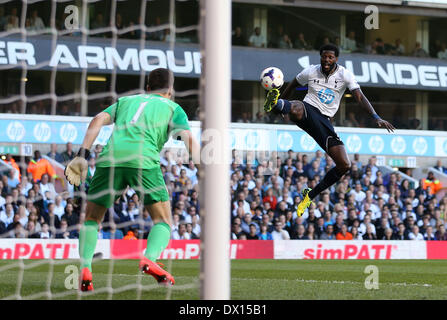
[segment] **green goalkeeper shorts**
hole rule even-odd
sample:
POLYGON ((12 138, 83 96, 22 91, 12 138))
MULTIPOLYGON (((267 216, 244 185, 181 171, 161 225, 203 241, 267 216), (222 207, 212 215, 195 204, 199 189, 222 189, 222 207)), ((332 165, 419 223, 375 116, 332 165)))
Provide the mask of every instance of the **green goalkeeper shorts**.
POLYGON ((140 199, 144 199, 144 205, 149 205, 155 203, 169 200, 169 195, 160 168, 146 169, 142 169, 122 167, 97 167, 90 185, 87 196, 87 200, 104 207, 109 208, 113 205, 114 201, 121 196, 128 186, 135 190, 140 199))

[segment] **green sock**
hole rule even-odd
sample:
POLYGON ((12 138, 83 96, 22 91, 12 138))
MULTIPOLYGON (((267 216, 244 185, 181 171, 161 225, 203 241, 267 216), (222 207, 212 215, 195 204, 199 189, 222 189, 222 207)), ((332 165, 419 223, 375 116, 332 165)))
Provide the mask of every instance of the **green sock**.
POLYGON ((151 261, 155 262, 164 249, 168 246, 171 235, 171 229, 169 225, 165 223, 156 223, 152 228, 148 236, 147 241, 147 247, 144 256, 151 261))
POLYGON ((84 222, 84 224, 81 228, 79 235, 79 253, 81 260, 81 270, 86 267, 91 271, 93 270, 91 266, 93 257, 97 242, 98 235, 98 225, 96 221, 89 220, 84 222))

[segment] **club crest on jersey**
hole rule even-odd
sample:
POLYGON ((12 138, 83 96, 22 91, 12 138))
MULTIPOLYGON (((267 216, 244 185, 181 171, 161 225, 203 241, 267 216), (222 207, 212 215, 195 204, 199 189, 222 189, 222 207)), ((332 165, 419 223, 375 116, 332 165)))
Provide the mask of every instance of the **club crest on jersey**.
POLYGON ((325 104, 329 104, 333 102, 335 98, 335 94, 331 89, 327 88, 325 89, 321 89, 318 93, 318 97, 321 102, 325 104))

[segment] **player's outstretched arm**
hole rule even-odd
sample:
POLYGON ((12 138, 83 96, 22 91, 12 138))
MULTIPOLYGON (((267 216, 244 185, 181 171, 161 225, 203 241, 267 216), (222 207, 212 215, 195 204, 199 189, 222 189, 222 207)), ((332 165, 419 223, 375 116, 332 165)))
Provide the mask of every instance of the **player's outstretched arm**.
POLYGON ((200 163, 200 146, 198 142, 195 138, 190 130, 183 130, 176 134, 183 142, 184 142, 190 157, 193 161, 196 166, 199 167, 200 163))
POLYGON ((103 126, 111 124, 111 117, 107 112, 102 112, 95 116, 92 120, 89 125, 81 147, 76 157, 71 161, 68 164, 64 171, 64 173, 69 183, 78 186, 84 181, 86 180, 88 169, 88 165, 87 160, 90 154, 90 149, 93 143, 96 139, 100 131, 103 126))
POLYGON ((379 115, 378 115, 369 101, 363 93, 360 88, 353 90, 352 93, 355 99, 359 105, 363 108, 375 119, 376 123, 379 127, 384 128, 388 130, 388 132, 392 132, 396 129, 395 128, 392 124, 385 120, 381 119, 379 115))
POLYGON ((295 78, 290 82, 289 82, 286 88, 280 96, 281 99, 283 99, 287 100, 291 98, 294 91, 299 85, 299 84, 296 78, 295 78))

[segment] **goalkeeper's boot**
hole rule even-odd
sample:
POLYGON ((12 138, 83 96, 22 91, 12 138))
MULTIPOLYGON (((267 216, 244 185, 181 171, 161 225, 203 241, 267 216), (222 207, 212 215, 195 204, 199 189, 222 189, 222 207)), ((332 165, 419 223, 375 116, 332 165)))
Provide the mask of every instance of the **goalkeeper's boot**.
POLYGON ((312 189, 310 188, 306 188, 302 191, 303 199, 299 204, 297 210, 297 214, 299 217, 304 213, 305 209, 309 207, 312 202, 308 194, 312 189))
POLYGON ((278 89, 274 88, 269 91, 268 91, 264 104, 264 111, 267 112, 271 112, 274 106, 277 104, 280 93, 278 89))
POLYGON ((150 260, 145 257, 144 257, 140 260, 139 267, 140 271, 147 274, 151 275, 156 279, 159 284, 168 286, 170 285, 174 285, 175 283, 174 277, 160 266, 160 263, 156 263, 150 260))
POLYGON ((83 291, 92 291, 94 290, 92 280, 92 275, 90 271, 86 266, 85 268, 83 268, 81 272, 80 285, 80 290, 83 291))

